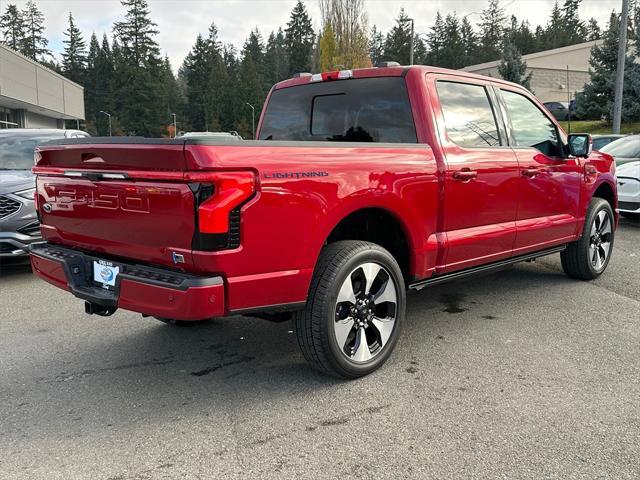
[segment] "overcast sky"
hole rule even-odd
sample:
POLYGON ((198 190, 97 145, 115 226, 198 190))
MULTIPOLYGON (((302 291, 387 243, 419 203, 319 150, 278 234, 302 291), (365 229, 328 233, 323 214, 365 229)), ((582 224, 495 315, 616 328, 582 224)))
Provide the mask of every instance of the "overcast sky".
MULTIPOLYGON (((212 22, 216 22, 221 40, 225 43, 232 43, 240 48, 251 29, 257 26, 266 39, 271 30, 285 25, 296 0, 149 0, 152 19, 157 23, 160 33, 158 38, 162 51, 168 54, 175 70, 179 67, 199 32, 205 33, 212 22)), ((35 0, 46 16, 46 35, 50 42, 51 49, 57 54, 62 51, 63 32, 66 28, 68 12, 72 12, 87 41, 93 31, 100 37, 105 32, 110 36, 113 22, 122 19, 125 11, 118 0, 35 0)), ((467 15, 474 25, 479 19, 479 12, 487 6, 488 0, 365 0, 370 26, 375 24, 385 32, 392 27, 396 16, 402 7, 415 19, 416 32, 428 33, 437 9, 444 14, 455 11, 460 15, 467 15)), ((501 0, 508 14, 514 14, 520 19, 529 21, 533 26, 546 23, 554 0, 501 0)), ((603 28, 611 11, 620 8, 621 0, 583 0, 580 10, 581 17, 585 19, 594 16, 603 28)), ((319 28, 320 18, 318 0, 304 0, 312 16, 315 28, 319 28)), ((2 11, 8 2, 15 3, 22 9, 27 0, 0 0, 2 11)))

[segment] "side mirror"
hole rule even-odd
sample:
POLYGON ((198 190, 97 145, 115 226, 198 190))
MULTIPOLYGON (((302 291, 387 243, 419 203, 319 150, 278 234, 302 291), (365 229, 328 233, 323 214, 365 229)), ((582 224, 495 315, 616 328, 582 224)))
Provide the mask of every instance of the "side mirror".
POLYGON ((591 135, 587 134, 568 134, 568 143, 569 151, 571 155, 577 157, 588 158, 592 151, 592 140, 591 135))

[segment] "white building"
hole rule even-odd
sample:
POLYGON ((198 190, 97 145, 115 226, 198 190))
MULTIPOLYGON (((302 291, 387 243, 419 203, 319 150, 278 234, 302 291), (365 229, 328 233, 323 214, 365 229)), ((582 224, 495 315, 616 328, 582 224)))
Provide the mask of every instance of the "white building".
MULTIPOLYGON (((581 92, 585 84, 590 83, 589 70, 589 62, 592 46, 602 44, 602 39, 530 54, 521 56, 527 65, 527 73, 532 72, 531 89, 542 102, 559 101, 564 102, 568 101, 568 93, 572 100, 576 92, 581 92)), ((465 67, 462 70, 492 77, 501 78, 498 70, 499 60, 465 67)))
POLYGON ((83 87, 0 43, 0 128, 64 128, 64 120, 81 120, 85 119, 84 104, 84 91, 83 87))

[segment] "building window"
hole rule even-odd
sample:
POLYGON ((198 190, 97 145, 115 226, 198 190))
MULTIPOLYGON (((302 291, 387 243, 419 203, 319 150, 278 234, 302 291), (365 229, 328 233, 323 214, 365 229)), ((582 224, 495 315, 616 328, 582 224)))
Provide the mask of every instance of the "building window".
POLYGON ((18 128, 19 126, 18 111, 14 110, 4 107, 0 107, 0 129, 11 128, 18 128))

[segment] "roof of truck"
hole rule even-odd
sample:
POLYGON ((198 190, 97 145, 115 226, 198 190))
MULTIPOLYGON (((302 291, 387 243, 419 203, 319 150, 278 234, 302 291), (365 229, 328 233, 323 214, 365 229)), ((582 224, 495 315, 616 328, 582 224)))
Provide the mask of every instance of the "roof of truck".
MULTIPOLYGON (((491 79, 493 81, 522 88, 521 86, 498 78, 484 76, 460 70, 456 70, 424 65, 403 66, 399 65, 397 66, 391 66, 375 67, 319 73, 314 75, 307 73, 298 74, 299 76, 281 81, 274 86, 274 89, 278 89, 312 83, 319 80, 314 80, 321 76, 336 75, 342 72, 349 72, 350 76, 345 78, 356 78, 391 77, 404 76, 411 70, 419 70, 425 73, 436 73, 483 80, 491 79)), ((340 78, 331 78, 332 81, 340 78)))

